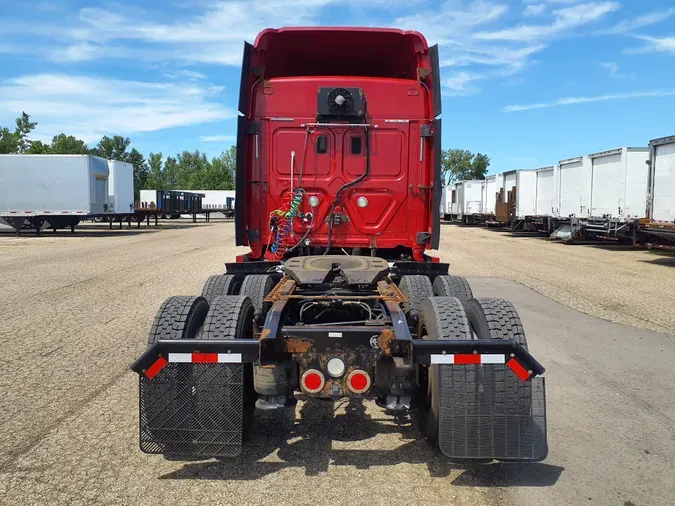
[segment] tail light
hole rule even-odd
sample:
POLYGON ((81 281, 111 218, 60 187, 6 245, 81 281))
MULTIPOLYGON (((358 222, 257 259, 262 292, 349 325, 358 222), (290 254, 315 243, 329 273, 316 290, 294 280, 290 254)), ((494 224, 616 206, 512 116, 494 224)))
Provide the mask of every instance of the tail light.
POLYGON ((348 386, 350 390, 354 393, 359 394, 366 392, 370 388, 371 384, 371 380, 369 375, 365 371, 359 370, 353 370, 349 375, 347 379, 348 386))
POLYGON ((301 377, 301 385, 304 391, 314 394, 322 390, 325 384, 325 379, 322 373, 315 369, 309 369, 304 372, 301 377))

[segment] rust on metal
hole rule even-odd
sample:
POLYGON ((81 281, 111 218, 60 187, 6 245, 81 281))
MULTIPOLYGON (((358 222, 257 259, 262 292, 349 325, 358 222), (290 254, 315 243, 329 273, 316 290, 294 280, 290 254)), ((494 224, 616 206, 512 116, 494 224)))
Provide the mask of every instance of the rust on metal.
POLYGON ((290 353, 307 353, 314 343, 312 340, 303 339, 296 337, 286 337, 283 342, 284 342, 284 351, 290 353))
POLYGON ((391 354, 391 343, 396 339, 395 332, 391 329, 387 328, 381 332, 378 338, 378 343, 380 348, 384 353, 385 355, 390 356, 391 354))
POLYGON ((264 301, 265 302, 273 303, 279 300, 287 300, 290 296, 295 290, 297 285, 295 281, 287 278, 283 277, 265 298, 264 301))
POLYGON ((259 340, 266 339, 270 335, 271 331, 270 329, 266 328, 264 328, 260 335, 259 340))

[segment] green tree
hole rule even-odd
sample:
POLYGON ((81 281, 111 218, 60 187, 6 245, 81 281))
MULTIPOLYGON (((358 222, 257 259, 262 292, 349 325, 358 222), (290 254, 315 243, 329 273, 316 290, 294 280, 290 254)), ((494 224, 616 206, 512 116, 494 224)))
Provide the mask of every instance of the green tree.
POLYGON ((51 154, 51 145, 45 144, 38 140, 39 141, 32 141, 30 147, 26 153, 29 154, 51 154))
POLYGON ((222 152, 220 156, 213 158, 211 164, 212 168, 209 172, 206 179, 206 187, 203 189, 224 190, 230 190, 234 189, 235 181, 236 157, 236 146, 232 146, 226 151, 222 152))
POLYGON ((195 152, 184 151, 176 156, 178 165, 177 170, 176 185, 177 189, 191 190, 194 189, 204 189, 204 185, 206 177, 211 165, 206 156, 198 150, 193 151, 195 152))
POLYGON ((22 116, 16 119, 16 125, 15 134, 17 141, 17 153, 25 153, 30 148, 31 142, 26 137, 34 130, 38 123, 30 121, 30 116, 26 113, 22 111, 22 116))
POLYGON ((37 126, 37 122, 32 122, 29 115, 23 112, 21 117, 17 118, 15 122, 16 126, 13 132, 6 127, 0 128, 0 154, 6 154, 25 153, 29 150, 31 143, 27 138, 31 131, 37 126))
POLYGON ((163 161, 163 157, 162 153, 153 153, 151 152, 148 157, 148 176, 146 185, 147 188, 156 189, 166 189, 166 185, 164 179, 164 175, 162 171, 163 161))
POLYGON ((134 169, 134 178, 135 200, 139 201, 140 189, 146 188, 148 177, 148 169, 147 164, 143 156, 136 148, 132 148, 132 150, 126 155, 122 161, 125 161, 132 164, 134 169))
POLYGON ((50 148, 52 154, 89 154, 90 150, 84 141, 76 138, 73 136, 62 133, 53 137, 50 148))
POLYGON ((456 181, 478 179, 484 179, 486 173, 490 163, 489 156, 478 153, 474 155, 471 151, 459 149, 442 150, 442 158, 441 162, 442 170, 442 178, 445 184, 456 181))
POLYGON ((168 189, 170 190, 177 189, 178 171, 178 163, 176 158, 172 157, 167 157, 166 161, 165 161, 162 173, 163 178, 164 188, 160 189, 168 189))
POLYGON ((130 144, 130 140, 131 139, 116 135, 112 137, 104 136, 94 149, 91 150, 91 154, 108 159, 127 161, 127 153, 126 151, 130 144))

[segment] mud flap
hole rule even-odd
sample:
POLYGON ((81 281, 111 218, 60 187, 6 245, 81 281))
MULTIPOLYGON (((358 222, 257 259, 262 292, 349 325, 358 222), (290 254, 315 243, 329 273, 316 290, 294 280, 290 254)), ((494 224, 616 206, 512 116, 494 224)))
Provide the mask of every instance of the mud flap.
POLYGON ((140 374, 140 428, 140 448, 144 453, 199 457, 229 457, 241 454, 243 430, 243 364, 211 363, 206 364, 169 362, 152 379, 140 374))
POLYGON ((441 365, 439 369, 440 389, 439 404, 439 447, 447 457, 461 459, 495 459, 505 461, 542 461, 547 455, 545 380, 542 376, 523 381, 509 376, 510 372, 502 365, 462 366, 441 365))

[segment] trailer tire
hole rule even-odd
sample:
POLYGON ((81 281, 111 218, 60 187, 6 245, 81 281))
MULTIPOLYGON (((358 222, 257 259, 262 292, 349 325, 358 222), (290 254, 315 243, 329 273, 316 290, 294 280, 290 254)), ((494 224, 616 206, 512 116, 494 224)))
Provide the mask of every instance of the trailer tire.
POLYGON ((238 293, 250 297, 256 312, 261 312, 265 314, 271 305, 264 302, 264 298, 269 294, 274 287, 275 283, 272 276, 264 274, 246 275, 238 293))
MULTIPOLYGON (((213 299, 203 327, 202 338, 207 340, 211 339, 228 340, 253 337, 253 330, 254 308, 250 298, 246 296, 220 296, 213 299)), ((252 425, 256 396, 253 384, 253 371, 252 364, 243 364, 243 416, 242 423, 243 429, 242 438, 245 439, 249 436, 252 425)))
MULTIPOLYGON (((441 388, 441 382, 445 385, 475 382, 475 372, 472 366, 453 367, 445 365, 429 365, 426 369, 426 384, 422 380, 423 389, 420 393, 422 398, 420 405, 420 430, 431 443, 438 444, 439 437, 440 407, 443 403, 443 398, 452 394, 448 390, 441 388)), ((471 340, 472 336, 468 320, 462 302, 456 297, 430 297, 423 301, 421 306, 418 333, 419 339, 442 340, 471 340)), ((424 378, 425 371, 420 367, 420 377, 424 378)))
POLYGON ((399 287, 404 296, 408 299, 407 303, 401 305, 408 321, 408 325, 412 328, 416 328, 419 318, 420 309, 423 302, 426 298, 433 296, 433 290, 431 282, 427 276, 419 275, 405 275, 400 279, 399 287))
POLYGON ((470 286, 466 278, 460 276, 443 275, 437 276, 433 283, 433 290, 434 296, 447 296, 459 298, 461 300, 467 300, 473 298, 473 294, 470 286))
POLYGON ((222 275, 213 275, 208 278, 203 287, 202 296, 210 303, 217 297, 231 295, 235 295, 240 281, 240 277, 228 274, 222 275))
POLYGON ((158 311, 153 322, 147 342, 148 346, 153 345, 157 340, 184 339, 191 339, 195 338, 199 329, 202 325, 209 309, 209 304, 205 298, 198 296, 172 296, 165 300, 158 311))

